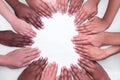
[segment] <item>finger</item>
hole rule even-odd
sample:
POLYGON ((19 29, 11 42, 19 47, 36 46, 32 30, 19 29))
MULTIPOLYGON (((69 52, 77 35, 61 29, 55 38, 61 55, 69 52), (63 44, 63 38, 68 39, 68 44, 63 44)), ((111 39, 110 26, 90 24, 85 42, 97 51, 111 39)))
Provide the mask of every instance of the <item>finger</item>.
POLYGON ((68 74, 67 78, 68 80, 72 80, 72 77, 71 72, 72 71, 68 70, 68 74))
POLYGON ((53 71, 51 76, 55 78, 57 74, 58 66, 57 64, 54 64, 53 71))
POLYGON ((79 62, 84 65, 90 68, 92 68, 93 65, 90 63, 88 63, 88 61, 81 59, 79 59, 79 62))
POLYGON ((79 18, 78 21, 80 22, 76 22, 76 25, 82 24, 87 18, 88 16, 85 11, 79 18))
POLYGON ((27 57, 26 56, 25 63, 29 62, 38 57, 39 57, 39 52, 36 52, 34 55, 27 57))
POLYGON ((92 69, 82 63, 79 63, 77 64, 88 72, 92 69))
POLYGON ((73 63, 71 66, 72 73, 74 80, 79 80, 77 76, 76 75, 77 73, 76 68, 75 70, 73 63))
POLYGON ((68 5, 68 0, 64 0, 65 6, 64 4, 65 8, 64 6, 64 11, 66 14, 68 5))
POLYGON ((74 47, 75 50, 80 53, 85 55, 89 55, 85 53, 89 52, 88 51, 88 50, 81 48, 83 47, 76 47, 78 46, 74 47))

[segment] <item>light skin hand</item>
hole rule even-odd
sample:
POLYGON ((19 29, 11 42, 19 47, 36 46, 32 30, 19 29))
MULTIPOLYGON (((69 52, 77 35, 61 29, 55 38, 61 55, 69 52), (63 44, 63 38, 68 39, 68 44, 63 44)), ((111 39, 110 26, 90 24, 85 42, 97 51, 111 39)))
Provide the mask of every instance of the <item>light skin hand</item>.
POLYGON ((107 45, 120 45, 120 33, 118 32, 100 32, 102 33, 88 35, 82 34, 78 34, 77 36, 73 37, 73 38, 72 42, 76 45, 87 45, 85 44, 89 45, 90 44, 96 47, 99 47, 107 45))
POLYGON ((76 14, 81 7, 83 2, 83 0, 70 0, 70 3, 68 11, 69 15, 73 15, 76 14))
POLYGON ((91 35, 79 34, 76 36, 74 36, 72 41, 76 46, 79 45, 89 45, 90 44, 96 47, 100 47, 106 44, 104 44, 105 42, 105 38, 107 38, 106 33, 108 32, 103 32, 101 33, 91 35))
POLYGON ((64 66, 61 70, 60 77, 59 75, 59 80, 72 80, 72 75, 70 70, 69 70, 65 67, 64 66))
POLYGON ((101 67, 97 62, 88 60, 83 58, 81 59, 79 59, 79 63, 78 63, 80 67, 84 68, 94 79, 95 80, 110 80, 109 76, 107 74, 103 68, 102 69, 102 65, 101 67))
POLYGON ((36 13, 40 14, 38 15, 45 17, 43 16, 48 17, 52 17, 52 11, 48 5, 44 2, 41 0, 31 0, 33 1, 29 0, 26 0, 26 1, 30 7, 31 8, 35 11, 36 11, 36 13))
POLYGON ((43 59, 45 58, 40 58, 39 60, 35 61, 32 62, 21 74, 18 78, 18 80, 40 80, 42 73, 43 69, 46 67, 47 63, 47 58, 43 59), (38 75, 39 75, 39 76, 38 77, 38 75))
POLYGON ((56 0, 57 7, 58 11, 62 12, 62 14, 65 14, 67 12, 68 6, 68 0, 56 0))
POLYGON ((30 25, 24 21, 20 19, 16 19, 18 20, 15 20, 13 24, 11 24, 14 30, 20 34, 26 36, 31 37, 32 38, 36 36, 36 32, 32 29, 30 25))
POLYGON ((7 7, 2 0, 0 0, 0 6, 1 4, 0 11, 1 15, 6 18, 8 22, 9 22, 16 32, 20 33, 21 35, 25 35, 30 37, 34 37, 36 34, 32 29, 29 24, 28 24, 22 20, 18 19, 15 15, 11 13, 9 9, 7 7))
POLYGON ((97 14, 98 10, 98 6, 99 0, 94 0, 96 1, 90 0, 87 1, 87 2, 83 4, 79 11, 78 11, 76 15, 74 23, 75 21, 76 25, 80 25, 81 24, 86 20, 91 18, 97 14))
POLYGON ((35 59, 35 58, 39 57, 39 55, 40 51, 36 48, 21 48, 23 49, 18 49, 8 53, 9 54, 5 55, 5 58, 7 61, 5 65, 6 66, 10 68, 19 68, 29 65, 31 60, 35 59))
POLYGON ((92 34, 99 33, 105 31, 108 27, 109 23, 108 23, 104 20, 96 16, 94 18, 90 19, 87 23, 77 26, 76 31, 78 31, 80 33, 88 34, 92 34))
POLYGON ((80 69, 79 69, 77 65, 71 65, 71 69, 74 80, 91 80, 91 79, 88 74, 84 71, 80 69))
POLYGON ((75 51, 79 54, 81 54, 81 56, 91 60, 102 60, 108 58, 108 57, 118 53, 120 52, 120 47, 118 46, 114 46, 103 49, 96 47, 95 47, 91 45, 84 45, 82 46, 75 46, 75 51))
POLYGON ((15 47, 23 47, 27 45, 32 45, 33 43, 33 41, 28 37, 27 36, 23 36, 19 34, 14 33, 13 31, 8 30, 6 31, 0 31, 0 43, 4 45, 15 47), (3 37, 3 35, 4 35, 4 36, 3 37))
POLYGON ((52 63, 50 64, 45 68, 43 72, 40 80, 56 80, 56 78, 58 67, 56 63, 52 63))
POLYGON ((24 20, 25 21, 32 24, 34 27, 35 25, 35 28, 39 29, 43 29, 43 25, 41 20, 38 14, 34 12, 34 11, 24 4, 20 2, 17 0, 6 0, 9 5, 13 8, 17 17, 24 20))

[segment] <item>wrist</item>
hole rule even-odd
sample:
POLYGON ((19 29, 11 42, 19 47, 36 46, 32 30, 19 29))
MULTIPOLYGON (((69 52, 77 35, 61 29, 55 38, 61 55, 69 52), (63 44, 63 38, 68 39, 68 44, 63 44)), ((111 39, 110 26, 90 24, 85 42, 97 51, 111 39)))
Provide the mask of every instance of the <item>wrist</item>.
POLYGON ((8 64, 8 60, 6 56, 7 55, 0 55, 0 66, 7 66, 8 64))
POLYGON ((100 0, 88 0, 90 2, 94 2, 97 6, 99 4, 100 0))
POLYGON ((105 46, 110 44, 111 42, 111 37, 108 36, 111 35, 107 32, 103 32, 103 37, 104 35, 103 39, 104 38, 102 42, 102 45, 106 45, 105 46))
POLYGON ((10 20, 9 22, 13 28, 19 21, 19 17, 18 19, 16 16, 12 19, 11 18, 11 22, 10 20))

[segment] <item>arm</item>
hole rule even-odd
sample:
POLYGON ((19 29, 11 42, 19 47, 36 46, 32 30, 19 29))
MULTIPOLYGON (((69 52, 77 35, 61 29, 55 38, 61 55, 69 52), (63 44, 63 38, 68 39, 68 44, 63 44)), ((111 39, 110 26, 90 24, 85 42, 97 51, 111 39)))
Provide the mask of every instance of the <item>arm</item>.
POLYGON ((116 14, 120 6, 120 1, 116 0, 109 0, 109 2, 107 10, 103 18, 103 20, 105 20, 109 25, 107 26, 111 25, 112 21, 113 21, 116 14))
POLYGON ((93 17, 97 14, 98 10, 98 4, 100 0, 87 0, 87 2, 83 4, 79 11, 76 13, 75 21, 76 25, 81 25, 84 21, 93 17))
POLYGON ((98 60, 102 60, 107 58, 120 52, 120 46, 112 46, 105 49, 103 49, 89 45, 84 45, 86 46, 76 46, 75 49, 77 53, 81 55, 81 56, 90 60, 96 60, 94 61, 98 60))
POLYGON ((14 29, 14 30, 22 35, 25 35, 31 37, 35 37, 36 35, 36 34, 32 29, 29 24, 28 24, 22 20, 18 19, 15 15, 10 12, 10 11, 4 3, 3 0, 0 0, 0 14, 7 19, 7 20, 11 25, 14 29))
POLYGON ((1 4, 0 10, 0 14, 5 17, 8 21, 9 22, 12 24, 15 23, 13 22, 19 19, 15 16, 15 15, 10 12, 10 11, 4 3, 3 0, 0 0, 0 6, 1 4))
POLYGON ((118 32, 106 32, 103 34, 105 39, 103 42, 103 45, 120 45, 120 33, 118 32))

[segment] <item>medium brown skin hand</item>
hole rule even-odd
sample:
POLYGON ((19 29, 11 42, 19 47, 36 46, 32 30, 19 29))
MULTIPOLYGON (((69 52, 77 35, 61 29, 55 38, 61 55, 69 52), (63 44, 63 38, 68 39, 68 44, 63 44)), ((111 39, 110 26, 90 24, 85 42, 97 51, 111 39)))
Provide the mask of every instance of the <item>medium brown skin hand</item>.
POLYGON ((41 76, 40 77, 37 75, 42 75, 42 72, 45 67, 46 67, 47 63, 47 59, 41 58, 39 60, 35 61, 32 62, 21 74, 18 78, 18 80, 40 80, 41 76))
POLYGON ((76 14, 81 7, 84 0, 70 0, 70 3, 68 11, 69 15, 73 15, 76 14))
POLYGON ((95 1, 91 0, 88 0, 87 2, 83 4, 81 8, 77 13, 75 19, 75 21, 76 25, 80 25, 81 24, 86 20, 91 18, 97 14, 98 10, 98 6, 99 0, 93 0, 95 1))
POLYGON ((43 24, 41 20, 39 15, 27 6, 26 5, 22 3, 17 0, 5 0, 9 3, 7 4, 10 4, 13 9, 14 9, 16 16, 20 18, 21 19, 25 20, 26 22, 31 23, 34 27, 35 25, 35 28, 39 29, 43 29, 43 24), (15 1, 15 2, 14 3, 14 1, 15 1))
POLYGON ((81 46, 75 46, 75 51, 82 56, 91 60, 102 60, 108 57, 109 57, 108 52, 106 50, 108 49, 103 49, 96 47, 95 47, 91 45, 83 45, 81 46))
POLYGON ((36 48, 21 48, 23 49, 18 49, 8 53, 9 54, 5 55, 5 58, 6 60, 3 66, 6 66, 10 68, 19 68, 29 65, 31 60, 35 59, 35 58, 39 57, 39 55, 40 51, 36 48))
POLYGON ((14 33, 13 31, 8 30, 6 31, 0 31, 0 43, 4 45, 15 47, 23 47, 27 45, 30 46, 34 43, 33 42, 29 37, 25 36, 23 36, 19 34, 14 33))
POLYGON ((60 77, 59 75, 59 80, 72 80, 72 75, 70 70, 69 70, 65 67, 64 66, 61 70, 60 77))
POLYGON ((104 46, 106 41, 105 42, 105 38, 107 38, 107 36, 105 36, 109 33, 105 32, 101 32, 101 33, 89 35, 81 34, 76 35, 78 36, 74 36, 72 41, 76 46, 79 45, 89 45, 90 44, 96 47, 99 47, 104 46))
POLYGON ((36 13, 40 14, 38 15, 45 17, 43 16, 48 17, 52 17, 52 11, 48 5, 44 2, 41 0, 26 0, 26 1, 30 7, 31 8, 35 11, 36 11, 36 13))
POLYGON ((67 12, 68 6, 68 0, 56 0, 57 7, 58 11, 62 12, 62 14, 65 14, 67 12))
POLYGON ((110 80, 109 76, 108 75, 102 67, 103 66, 100 66, 97 62, 88 60, 83 58, 81 59, 79 59, 79 63, 78 63, 80 67, 84 68, 94 79, 95 80, 110 80))
POLYGON ((88 34, 92 34, 99 33, 104 31, 108 28, 109 24, 110 23, 108 23, 104 20, 103 19, 96 16, 95 17, 91 19, 86 23, 82 25, 79 25, 76 30, 77 31, 80 33, 88 34))
POLYGON ((81 56, 90 60, 96 60, 94 61, 98 60, 102 60, 107 58, 120 52, 120 46, 113 46, 103 49, 96 47, 95 47, 91 45, 78 45, 80 46, 75 46, 75 49, 76 53, 80 54, 81 56))
POLYGON ((92 80, 86 72, 80 69, 79 69, 77 65, 71 65, 71 69, 74 80, 92 80))

